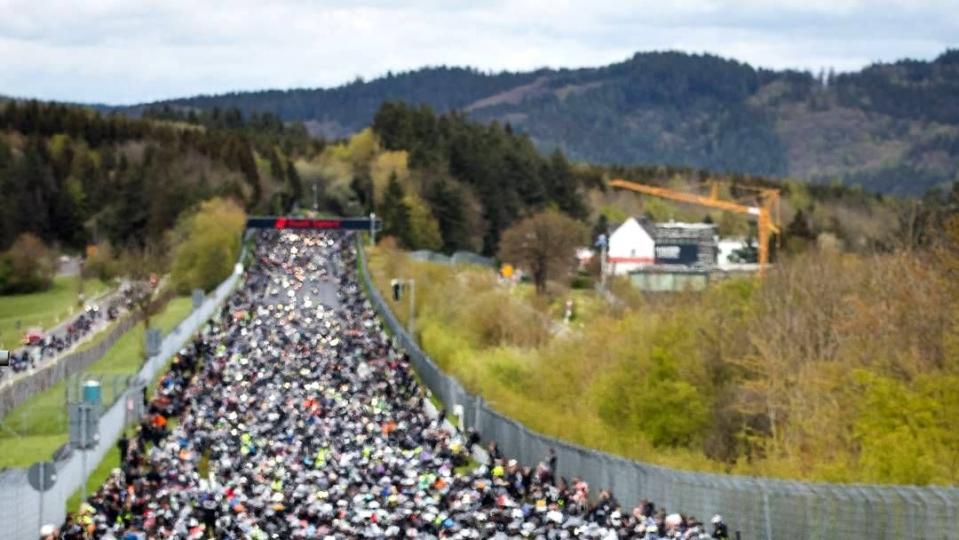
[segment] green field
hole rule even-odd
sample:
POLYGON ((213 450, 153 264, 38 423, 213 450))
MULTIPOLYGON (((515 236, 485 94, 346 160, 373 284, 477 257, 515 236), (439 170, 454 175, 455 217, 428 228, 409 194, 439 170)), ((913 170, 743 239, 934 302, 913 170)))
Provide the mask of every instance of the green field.
MULTIPOLYGON (((52 327, 78 309, 77 303, 78 277, 72 276, 57 276, 52 287, 48 290, 38 293, 0 296, 0 348, 14 348, 18 346, 25 330, 36 325, 45 329, 52 327), (21 328, 16 328, 16 322, 21 320, 21 328)), ((84 293, 88 299, 107 291, 108 285, 100 280, 84 280, 84 293)))
MULTIPOLYGON (((46 391, 32 397, 11 411, 3 420, 7 428, 0 435, 0 467, 24 467, 50 455, 67 440, 66 382, 62 381, 46 391)), ((91 366, 87 373, 104 376, 102 391, 105 404, 114 399, 113 375, 119 380, 136 372, 142 364, 145 333, 142 325, 138 325, 119 339, 103 357, 91 366)), ((192 302, 189 297, 177 297, 170 301, 161 313, 153 318, 152 324, 166 334, 191 312, 192 302)), ((118 385, 115 390, 123 391, 122 385, 118 385)))

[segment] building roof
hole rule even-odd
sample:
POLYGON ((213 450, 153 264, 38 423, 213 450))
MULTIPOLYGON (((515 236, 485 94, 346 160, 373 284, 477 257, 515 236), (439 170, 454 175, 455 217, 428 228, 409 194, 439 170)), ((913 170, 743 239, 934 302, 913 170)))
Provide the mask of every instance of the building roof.
POLYGON ((647 233, 656 241, 664 239, 691 238, 705 238, 714 236, 716 228, 715 224, 701 223, 669 222, 657 223, 653 223, 648 219, 644 217, 636 217, 634 218, 647 233))

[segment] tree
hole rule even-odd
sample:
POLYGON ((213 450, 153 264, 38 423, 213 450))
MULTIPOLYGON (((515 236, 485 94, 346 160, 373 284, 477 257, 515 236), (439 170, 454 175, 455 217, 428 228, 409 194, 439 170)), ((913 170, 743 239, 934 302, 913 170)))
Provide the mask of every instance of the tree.
POLYGON ((609 236, 610 232, 609 219, 605 213, 599 214, 599 216, 592 230, 592 239, 595 241, 601 234, 609 236))
POLYGON ((414 194, 410 194, 404 198, 403 203, 408 208, 409 216, 410 240, 410 248, 421 249, 438 250, 442 248, 443 242, 440 233, 439 224, 424 201, 414 194))
POLYGON ((788 251, 792 253, 801 253, 817 238, 810 225, 810 220, 807 214, 801 209, 796 211, 792 220, 786 227, 783 236, 785 246, 788 251))
POLYGON ((383 201, 379 211, 383 221, 383 236, 392 236, 403 245, 407 247, 411 247, 410 236, 410 211, 404 200, 405 194, 394 172, 391 176, 383 197, 383 201))
POLYGON ((0 257, 0 293, 28 293, 48 289, 52 284, 56 268, 54 255, 47 247, 40 238, 31 233, 22 233, 8 251, 0 257))
POLYGON ((286 174, 292 200, 298 204, 302 203, 303 191, 303 187, 301 179, 292 160, 287 162, 286 174))
POLYGON ((563 278, 572 270, 575 264, 575 249, 586 241, 586 229, 583 224, 556 210, 550 209, 525 219, 505 230, 500 243, 499 259, 518 265, 531 273, 538 293, 545 293, 547 280, 563 278))
POLYGON ((424 195, 432 210, 432 214, 436 217, 443 242, 443 251, 451 252, 461 249, 471 249, 470 234, 478 232, 477 236, 482 237, 482 231, 471 231, 467 211, 467 197, 462 186, 454 181, 447 178, 438 178, 428 183, 424 195))
POLYGON ((163 250, 156 242, 149 241, 143 244, 137 243, 131 243, 121 256, 119 264, 121 270, 130 283, 130 290, 128 296, 132 301, 135 309, 142 319, 146 328, 150 328, 150 318, 159 311, 160 306, 154 302, 155 287, 150 283, 150 277, 162 275, 166 268, 166 258, 163 250))
POLYGON ((172 271, 173 282, 178 292, 185 293, 195 288, 200 288, 208 291, 214 288, 231 273, 240 250, 241 242, 241 234, 245 226, 246 216, 242 209, 231 200, 213 199, 202 203, 197 212, 181 216, 178 232, 182 239, 175 249, 172 271))

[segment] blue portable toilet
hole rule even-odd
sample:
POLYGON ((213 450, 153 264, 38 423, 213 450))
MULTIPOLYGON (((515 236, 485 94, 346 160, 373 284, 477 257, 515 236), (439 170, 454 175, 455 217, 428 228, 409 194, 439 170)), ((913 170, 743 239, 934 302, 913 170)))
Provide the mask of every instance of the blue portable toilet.
POLYGON ((99 405, 102 403, 101 385, 99 381, 93 380, 84 381, 83 390, 83 401, 88 404, 99 405))

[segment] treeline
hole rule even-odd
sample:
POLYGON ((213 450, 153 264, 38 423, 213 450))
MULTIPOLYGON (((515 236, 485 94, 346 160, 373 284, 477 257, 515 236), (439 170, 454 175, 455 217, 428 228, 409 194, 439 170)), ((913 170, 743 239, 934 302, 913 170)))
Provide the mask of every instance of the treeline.
MULTIPOLYGON (((387 233, 409 248, 428 248, 450 252, 463 249, 495 255, 502 232, 517 220, 552 207, 587 223, 596 235, 632 215, 647 215, 656 220, 714 221, 725 236, 755 236, 753 225, 744 217, 605 189, 605 179, 619 177, 690 191, 702 190, 707 182, 723 180, 723 198, 741 198, 753 193, 738 186, 772 185, 783 189, 784 249, 795 251, 831 236, 847 249, 892 249, 900 244, 919 245, 934 231, 949 191, 933 190, 919 202, 906 202, 835 183, 829 185, 774 181, 760 176, 713 173, 689 167, 652 166, 612 167, 571 163, 559 149, 543 156, 529 136, 515 131, 510 124, 474 122, 462 113, 435 114, 430 108, 387 102, 373 116, 372 128, 334 145, 307 135, 301 125, 288 125, 269 112, 246 115, 235 109, 194 110, 163 106, 145 110, 141 119, 99 114, 89 109, 34 102, 6 102, 0 109, 0 250, 7 249, 22 232, 33 232, 48 243, 72 249, 106 241, 119 248, 160 241, 182 211, 216 195, 235 199, 251 213, 281 213, 306 206, 340 215, 364 215, 375 211, 386 220, 387 233)), ((754 78, 745 67, 740 79, 729 82, 723 93, 747 92, 754 78)))
POLYGON ((284 121, 309 121, 313 132, 336 138, 348 137, 371 123, 381 102, 396 99, 415 106, 428 105, 438 112, 464 111, 474 120, 508 122, 529 136, 542 151, 561 148, 569 158, 597 163, 670 164, 723 172, 792 177, 823 183, 860 184, 874 191, 918 195, 937 185, 953 181, 959 173, 959 106, 955 97, 959 84, 959 51, 948 50, 933 61, 907 61, 873 65, 852 73, 763 70, 717 56, 648 51, 607 67, 487 74, 467 69, 440 67, 382 77, 368 82, 358 80, 337 88, 238 93, 173 100, 170 106, 206 109, 238 107, 247 114, 271 112, 284 121))
POLYGON ((46 242, 75 250, 91 243, 109 242, 115 246, 139 245, 161 241, 181 213, 201 201, 217 196, 233 198, 252 211, 278 211, 290 206, 303 192, 292 160, 299 154, 313 152, 317 144, 302 137, 302 133, 275 125, 267 133, 235 113, 224 113, 233 123, 189 125, 100 114, 92 110, 49 103, 11 101, 0 107, 0 242, 0 249, 5 249, 23 232, 34 232, 46 242))
POLYGON ((518 219, 547 207, 553 207, 584 221, 589 215, 585 195, 586 188, 599 182, 599 177, 588 168, 572 164, 558 151, 547 157, 540 154, 528 137, 513 132, 508 125, 475 123, 458 113, 435 114, 429 107, 411 107, 404 104, 387 102, 376 113, 372 127, 341 143, 328 145, 321 154, 298 162, 309 202, 310 190, 314 189, 317 206, 339 215, 365 215, 374 211, 384 219, 384 232, 409 249, 466 250, 495 253, 502 232, 518 219))
POLYGON ((959 88, 959 48, 943 52, 934 62, 905 60, 890 64, 880 64, 869 66, 860 72, 836 75, 831 82, 842 105, 884 113, 897 118, 919 118, 945 124, 959 124, 959 102, 954 98, 959 88))
POLYGON ((409 152, 409 167, 422 175, 422 195, 439 221, 445 249, 449 251, 468 247, 476 242, 467 238, 472 234, 481 233, 483 252, 494 253, 502 232, 519 217, 550 205, 577 218, 584 218, 588 215, 582 192, 589 183, 598 184, 599 177, 575 169, 557 149, 547 158, 541 155, 527 136, 514 133, 509 125, 502 126, 495 122, 488 125, 471 122, 462 114, 452 113, 436 116, 429 107, 414 108, 400 103, 385 103, 374 117, 373 129, 386 150, 409 152), (482 207, 481 216, 486 230, 471 231, 464 228, 463 209, 468 203, 468 192, 482 207))
POLYGON ((275 114, 268 112, 257 112, 243 113, 239 108, 226 108, 214 107, 210 109, 180 108, 169 105, 159 105, 145 108, 140 118, 151 120, 158 120, 204 127, 208 132, 228 131, 245 135, 260 153, 267 154, 273 146, 277 146, 287 154, 316 153, 322 150, 325 143, 323 139, 311 137, 301 122, 287 124, 275 114))
POLYGON ((312 187, 317 189, 316 200, 319 207, 339 215, 365 215, 374 210, 385 222, 385 233, 396 238, 402 246, 410 249, 473 250, 495 255, 502 232, 516 221, 550 206, 588 224, 594 237, 630 217, 644 215, 657 221, 715 222, 723 236, 756 238, 755 223, 745 216, 607 189, 606 179, 622 178, 684 191, 705 193, 712 181, 721 183, 723 200, 755 201, 757 185, 781 189, 783 235, 771 245, 775 257, 781 251, 797 252, 820 242, 855 251, 891 251, 901 246, 921 246, 935 230, 949 191, 932 190, 920 201, 909 201, 835 183, 812 184, 737 173, 717 173, 697 168, 666 166, 607 166, 572 163, 558 150, 544 156, 526 135, 515 132, 509 124, 475 122, 460 113, 435 114, 429 107, 387 102, 376 113, 372 127, 341 143, 328 145, 319 155, 296 162, 303 177, 303 205, 308 205, 312 187))
POLYGON ((537 73, 509 73, 487 74, 474 69, 440 66, 410 72, 392 73, 371 81, 356 80, 340 87, 329 89, 303 89, 239 92, 213 96, 202 96, 168 101, 148 107, 167 106, 207 110, 218 109, 237 109, 247 116, 257 113, 269 112, 284 121, 315 120, 323 124, 324 134, 336 138, 349 136, 367 127, 383 101, 397 100, 417 104, 428 104, 437 111, 444 112, 462 108, 481 98, 533 80, 537 73))

